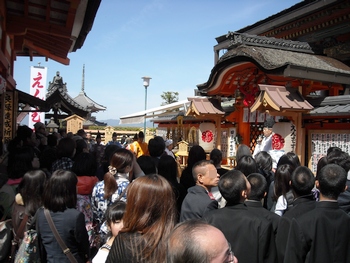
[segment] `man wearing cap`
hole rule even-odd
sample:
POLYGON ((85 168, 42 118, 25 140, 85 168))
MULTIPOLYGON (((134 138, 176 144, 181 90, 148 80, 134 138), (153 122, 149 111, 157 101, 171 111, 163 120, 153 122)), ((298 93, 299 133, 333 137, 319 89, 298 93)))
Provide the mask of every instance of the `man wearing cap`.
POLYGON ((268 151, 272 150, 272 141, 273 129, 272 129, 275 122, 274 121, 271 117, 264 122, 263 131, 263 136, 259 136, 257 140, 257 143, 254 150, 253 157, 254 159, 259 152, 263 151, 270 152, 268 151))
POLYGON ((173 152, 172 153, 173 145, 173 140, 171 139, 169 139, 165 141, 165 147, 166 145, 165 150, 166 154, 172 156, 174 159, 175 157, 175 156, 173 152))

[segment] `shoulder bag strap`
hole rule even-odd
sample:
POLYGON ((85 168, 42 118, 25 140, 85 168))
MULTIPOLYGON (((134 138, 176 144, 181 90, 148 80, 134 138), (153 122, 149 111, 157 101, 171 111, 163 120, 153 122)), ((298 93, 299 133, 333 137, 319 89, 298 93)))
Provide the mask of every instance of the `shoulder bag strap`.
POLYGON ((24 214, 23 218, 20 224, 18 229, 17 230, 15 234, 15 238, 19 238, 17 237, 20 236, 21 232, 23 235, 25 226, 27 224, 28 220, 28 215, 26 214, 24 214))
POLYGON ((61 237, 60 236, 55 226, 51 216, 48 209, 44 209, 44 213, 46 218, 53 233, 56 239, 64 253, 68 258, 71 263, 77 263, 77 261, 70 250, 65 244, 61 237))
POLYGON ((19 245, 20 239, 19 237, 22 232, 22 237, 24 234, 24 230, 26 223, 27 225, 28 219, 28 215, 26 214, 24 214, 24 216, 19 226, 19 227, 15 233, 13 230, 14 235, 12 240, 11 253, 9 257, 9 262, 14 262, 16 253, 17 250, 19 245))

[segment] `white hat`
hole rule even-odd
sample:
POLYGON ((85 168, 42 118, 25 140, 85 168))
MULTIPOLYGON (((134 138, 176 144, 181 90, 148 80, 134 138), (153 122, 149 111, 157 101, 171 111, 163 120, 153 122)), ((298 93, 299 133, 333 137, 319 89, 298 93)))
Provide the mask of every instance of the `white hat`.
POLYGON ((171 139, 169 139, 165 141, 165 143, 166 147, 172 144, 173 144, 173 140, 171 139))

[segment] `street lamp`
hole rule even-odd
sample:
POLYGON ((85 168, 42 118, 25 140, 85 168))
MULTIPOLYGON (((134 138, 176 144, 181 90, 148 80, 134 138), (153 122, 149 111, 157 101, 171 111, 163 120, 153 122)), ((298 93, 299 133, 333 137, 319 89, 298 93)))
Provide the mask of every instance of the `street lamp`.
MULTIPOLYGON (((147 110, 147 88, 149 85, 149 84, 151 77, 147 77, 146 76, 142 77, 143 81, 143 85, 145 88, 145 111, 147 110)), ((144 134, 146 137, 146 114, 145 112, 144 120, 144 134)))

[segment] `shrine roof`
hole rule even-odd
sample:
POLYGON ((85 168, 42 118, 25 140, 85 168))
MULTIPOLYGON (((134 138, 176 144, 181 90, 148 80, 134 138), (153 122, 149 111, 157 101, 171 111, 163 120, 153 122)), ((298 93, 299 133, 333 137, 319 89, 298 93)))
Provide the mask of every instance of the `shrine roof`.
POLYGON ((314 107, 314 109, 309 112, 308 116, 338 116, 343 115, 350 116, 350 95, 343 95, 339 96, 330 96, 322 98, 315 99, 311 99, 310 102, 314 107))
POLYGON ((210 99, 206 97, 191 97, 187 99, 191 102, 191 103, 186 113, 186 115, 224 115, 225 113, 221 107, 220 103, 219 101, 214 99, 210 99))
POLYGON ((84 107, 78 103, 68 94, 66 84, 53 82, 52 84, 50 81, 48 91, 46 95, 46 102, 49 103, 50 107, 59 109, 69 114, 76 114, 80 116, 81 117, 86 117, 87 115, 90 111, 85 107, 84 107))
POLYGON ((332 58, 324 56, 311 54, 312 53, 304 53, 303 50, 284 49, 279 49, 278 47, 256 46, 251 46, 242 44, 233 49, 230 50, 221 57, 218 64, 227 60, 237 57, 244 57, 252 59, 258 63, 262 67, 267 70, 272 70, 289 65, 305 69, 312 69, 321 71, 325 71, 344 74, 350 75, 350 68, 341 62, 332 58))
POLYGON ((86 120, 83 122, 83 126, 107 126, 107 123, 102 122, 98 121, 94 120, 96 121, 90 120, 86 120))
POLYGON ((258 74, 262 81, 268 80, 267 84, 273 85, 280 83, 299 80, 304 82, 307 81, 315 81, 320 85, 321 89, 329 89, 328 83, 342 84, 346 84, 350 83, 350 67, 335 59, 328 57, 314 54, 308 43, 244 34, 234 33, 230 32, 227 36, 231 40, 230 45, 226 53, 220 57, 217 63, 213 68, 207 82, 197 86, 201 95, 220 95, 231 96, 239 85, 245 85, 254 80, 254 76, 258 74), (247 81, 243 81, 247 76, 252 77, 247 81))
POLYGON ((297 89, 289 87, 280 86, 264 85, 259 84, 260 89, 260 93, 254 104, 250 108, 251 111, 259 110, 263 111, 267 110, 282 111, 286 110, 293 111, 303 111, 307 112, 313 109, 313 106, 308 102, 307 102, 297 89))

